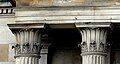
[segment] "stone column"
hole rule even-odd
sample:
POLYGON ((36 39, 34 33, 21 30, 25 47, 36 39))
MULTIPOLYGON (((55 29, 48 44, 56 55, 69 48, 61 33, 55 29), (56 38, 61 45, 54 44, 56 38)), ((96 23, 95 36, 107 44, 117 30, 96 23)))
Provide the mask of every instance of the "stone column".
POLYGON ((40 25, 38 24, 29 24, 31 25, 27 24, 12 24, 14 25, 11 24, 9 25, 8 25, 12 31, 16 38, 17 44, 16 44, 13 46, 11 47, 14 49, 15 53, 16 64, 39 64, 40 55, 41 47, 42 49, 41 42, 41 36, 43 25, 41 27, 41 23, 40 25))
POLYGON ((42 39, 42 44, 41 44, 43 47, 41 50, 40 56, 41 54, 40 64, 47 64, 48 60, 48 49, 51 44, 52 43, 48 42, 49 38, 48 37, 44 39, 42 39))
POLYGON ((106 26, 104 25, 98 25, 100 26, 96 25, 91 25, 87 24, 89 25, 84 25, 78 28, 82 36, 82 42, 80 43, 81 51, 82 60, 82 64, 106 64, 107 48, 108 50, 107 46, 107 42, 106 42, 108 30, 109 29, 107 25, 106 26))

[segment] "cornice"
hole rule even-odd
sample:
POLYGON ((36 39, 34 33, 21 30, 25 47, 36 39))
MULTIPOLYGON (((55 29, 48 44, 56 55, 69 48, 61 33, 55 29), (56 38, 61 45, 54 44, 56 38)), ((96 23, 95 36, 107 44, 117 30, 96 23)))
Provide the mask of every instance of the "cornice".
POLYGON ((88 27, 94 28, 101 27, 105 28, 106 27, 110 28, 111 27, 111 23, 109 22, 78 22, 80 23, 75 23, 75 25, 77 28, 81 27, 79 28, 85 27, 83 28, 88 27))
POLYGON ((28 24, 30 23, 26 23, 22 24, 24 23, 20 24, 15 23, 13 24, 8 24, 8 25, 11 30, 16 29, 25 29, 38 28, 44 28, 44 24, 42 23, 32 23, 28 24))

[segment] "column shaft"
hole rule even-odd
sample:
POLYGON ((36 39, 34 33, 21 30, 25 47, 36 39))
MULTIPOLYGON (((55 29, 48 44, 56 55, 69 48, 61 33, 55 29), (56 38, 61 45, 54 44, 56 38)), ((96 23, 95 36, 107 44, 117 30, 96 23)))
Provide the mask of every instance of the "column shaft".
POLYGON ((83 59, 82 64, 105 64, 105 56, 97 55, 86 55, 81 57, 83 58, 82 61, 83 59))
POLYGON ((39 64, 39 58, 31 57, 18 57, 20 58, 16 58, 16 64, 39 64))

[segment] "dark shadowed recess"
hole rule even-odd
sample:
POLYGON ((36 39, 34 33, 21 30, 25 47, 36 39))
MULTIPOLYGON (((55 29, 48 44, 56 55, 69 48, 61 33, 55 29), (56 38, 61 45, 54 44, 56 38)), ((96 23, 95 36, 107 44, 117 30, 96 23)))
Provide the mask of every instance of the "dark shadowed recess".
MULTIPOLYGON (((80 53, 80 47, 79 49, 78 45, 81 41, 81 35, 77 29, 50 29, 48 33, 51 38, 53 39, 52 44, 49 48, 48 59, 48 64, 55 64, 58 60, 58 63, 56 64, 59 64, 59 61, 65 62, 63 63, 66 64, 68 62, 70 62, 72 64, 77 64, 73 62, 71 62, 75 59, 78 59, 80 62, 80 57, 81 59, 80 55, 81 51, 80 53), (57 54, 58 57, 56 57, 57 54), (70 61, 68 61, 69 59, 70 61), (60 57, 61 56, 63 57, 60 57), (71 57, 71 60, 70 59, 71 57)), ((80 63, 79 61, 78 63, 80 63)), ((76 61, 77 63, 77 60, 76 61)))

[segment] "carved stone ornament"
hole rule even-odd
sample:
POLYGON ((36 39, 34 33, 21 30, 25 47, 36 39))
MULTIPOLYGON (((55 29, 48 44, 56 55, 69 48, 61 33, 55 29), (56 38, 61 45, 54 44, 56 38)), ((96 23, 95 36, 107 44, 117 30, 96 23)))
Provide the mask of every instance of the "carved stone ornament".
POLYGON ((107 34, 107 30, 102 28, 85 28, 87 29, 80 30, 82 36, 82 40, 83 40, 80 45, 81 47, 82 53, 89 52, 101 52, 106 53, 107 51, 107 45, 106 41, 107 37, 106 38, 107 34))
POLYGON ((107 52, 107 44, 105 44, 101 43, 103 42, 99 43, 99 47, 97 45, 95 41, 94 42, 89 44, 91 46, 88 46, 86 42, 81 42, 80 46, 82 51, 82 53, 89 52, 107 52), (96 48, 98 47, 99 49, 96 48))
POLYGON ((82 64, 109 64, 108 60, 109 56, 108 56, 110 52, 109 49, 108 45, 109 46, 110 45, 107 41, 108 37, 107 39, 108 34, 110 34, 110 30, 111 24, 110 22, 76 22, 75 25, 81 34, 82 38, 82 42, 78 44, 81 46, 81 54, 80 54, 82 58, 82 64))
POLYGON ((90 51, 97 51, 97 46, 95 45, 97 45, 95 41, 91 43, 90 44, 90 51))
POLYGON ((14 48, 15 53, 16 55, 23 54, 40 54, 40 50, 42 49, 41 40, 41 33, 39 29, 21 29, 19 30, 14 32, 15 36, 16 36, 17 44, 16 44, 13 46, 11 47, 14 48))
POLYGON ((40 45, 38 44, 37 46, 37 43, 29 45, 31 44, 27 43, 26 44, 20 45, 21 44, 17 44, 13 46, 12 45, 12 49, 14 49, 16 55, 21 54, 40 54, 40 50, 42 49, 42 45, 40 45))
POLYGON ((85 42, 81 42, 81 46, 82 52, 87 52, 88 50, 87 43, 85 42))

